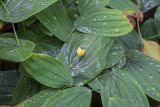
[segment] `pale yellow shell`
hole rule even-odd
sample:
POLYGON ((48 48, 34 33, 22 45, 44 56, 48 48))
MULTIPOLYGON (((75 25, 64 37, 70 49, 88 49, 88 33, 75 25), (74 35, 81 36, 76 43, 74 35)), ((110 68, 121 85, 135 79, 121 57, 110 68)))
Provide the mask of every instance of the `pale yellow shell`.
POLYGON ((77 55, 80 56, 80 57, 85 55, 86 50, 83 49, 79 47, 77 49, 77 55))

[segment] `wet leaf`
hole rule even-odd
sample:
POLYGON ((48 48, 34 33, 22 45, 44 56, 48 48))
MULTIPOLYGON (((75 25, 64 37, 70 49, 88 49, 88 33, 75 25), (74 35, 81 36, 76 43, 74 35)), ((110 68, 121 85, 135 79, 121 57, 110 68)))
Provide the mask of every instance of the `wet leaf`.
POLYGON ((82 85, 92 79, 100 73, 101 73, 104 68, 105 68, 107 60, 107 56, 110 49, 113 44, 113 42, 114 40, 109 38, 96 36, 92 36, 92 38, 90 38, 90 35, 76 32, 72 35, 76 38, 72 39, 69 43, 64 44, 64 45, 61 52, 58 56, 59 60, 65 64, 71 73, 75 81, 75 85, 82 85), (82 56, 78 56, 77 51, 78 47, 84 50, 85 50, 85 54, 82 56), (105 58, 106 60, 104 60, 105 58))
POLYGON ((17 81, 18 81, 19 77, 19 73, 17 71, 13 70, 9 71, 0 71, 0 105, 5 104, 10 104, 12 99, 14 89, 15 89, 17 81))
POLYGON ((112 0, 109 2, 109 6, 113 8, 121 10, 127 13, 130 12, 134 13, 139 12, 141 11, 139 10, 137 5, 133 2, 130 0, 123 0, 123 2, 122 2, 118 0, 112 0))
POLYGON ((79 3, 78 8, 81 15, 89 15, 87 14, 92 13, 96 10, 103 8, 107 5, 110 0, 79 0, 79 3))
POLYGON ((90 107, 91 97, 91 91, 86 88, 82 87, 75 87, 73 88, 69 88, 61 91, 57 91, 57 92, 53 90, 45 90, 41 92, 33 97, 27 100, 18 106, 15 107, 27 107, 25 106, 30 107, 90 107))
POLYGON ((32 57, 24 62, 23 63, 24 68, 26 71, 28 73, 36 80, 41 83, 47 86, 55 88, 69 87, 70 86, 73 84, 73 80, 70 74, 64 65, 61 63, 56 59, 50 56, 43 54, 34 54, 32 57))
MULTIPOLYGON (((158 34, 156 27, 156 24, 154 23, 156 23, 154 19, 152 18, 151 18, 147 20, 142 24, 141 28, 141 32, 143 36, 144 39, 148 39, 153 37, 154 36, 158 34)), ((151 40, 158 40, 158 38, 154 38, 151 40)))
POLYGON ((35 44, 32 42, 27 40, 19 39, 20 45, 20 47, 17 43, 15 39, 11 38, 0 38, 0 59, 9 61, 18 62, 22 62, 31 57, 33 53, 34 47, 35 49, 35 44))
POLYGON ((158 0, 141 0, 141 8, 142 6, 141 10, 144 12, 146 12, 160 4, 160 1, 158 0))
MULTIPOLYGON (((99 85, 99 89, 98 89, 101 94, 102 104, 103 102, 103 107, 108 107, 108 105, 110 97, 115 97, 126 100, 131 106, 136 107, 149 107, 149 104, 145 95, 139 84, 134 80, 129 75, 125 74, 125 71, 121 71, 121 70, 114 69, 113 71, 104 71, 107 73, 103 75, 98 77, 91 82, 90 81, 90 85, 93 89, 95 88, 91 86, 95 86, 97 84, 98 87, 99 85)), ((96 89, 97 91, 97 88, 96 89)))
POLYGON ((145 93, 154 99, 160 101, 160 69, 159 71, 160 66, 160 62, 153 59, 149 57, 142 54, 141 52, 135 51, 129 50, 131 51, 127 51, 126 54, 128 60, 126 61, 128 62, 126 66, 127 67, 123 67, 125 68, 123 69, 127 71, 125 73, 129 74, 132 77, 140 84, 143 89, 145 93))
POLYGON ((21 30, 17 32, 17 33, 19 37, 20 38, 29 40, 35 43, 35 46, 34 53, 38 53, 45 54, 55 57, 56 57, 58 53, 59 53, 63 44, 63 42, 54 37, 49 37, 45 35, 41 36, 42 35, 38 35, 28 30, 21 30))
MULTIPOLYGON (((160 6, 159 6, 156 11, 155 16, 154 14, 156 28, 159 34, 160 34, 160 27, 159 29, 160 23, 160 6)), ((160 37, 160 36, 159 35, 159 37, 160 37)))
POLYGON ((44 26, 53 34, 58 38, 63 41, 69 41, 71 37, 71 35, 70 35, 73 31, 74 30, 73 27, 73 23, 69 17, 68 17, 64 8, 60 0, 59 1, 49 7, 36 15, 37 17, 44 26))
POLYGON ((112 67, 123 60, 125 57, 125 51, 121 45, 121 44, 116 41, 115 41, 114 45, 112 47, 109 52, 107 59, 107 63, 106 67, 108 68, 112 67))
POLYGON ((91 35, 95 35, 111 37, 121 36, 130 32, 133 28, 133 26, 129 23, 129 19, 124 15, 122 11, 117 10, 113 9, 103 9, 96 11, 95 12, 88 15, 84 16, 83 15, 78 18, 75 22, 74 25, 76 29, 77 30, 83 33, 89 34, 91 35))
POLYGON ((119 41, 125 50, 131 49, 140 50, 144 49, 143 48, 143 40, 142 42, 141 38, 135 30, 134 30, 128 34, 124 35, 120 37, 118 37, 118 43, 119 41))
POLYGON ((37 13, 46 8, 50 5, 57 1, 58 0, 2 0, 0 3, 0 20, 8 22, 10 22, 14 23, 22 21, 28 18, 37 13))
POLYGON ((16 107, 27 107, 25 106, 32 107, 41 107, 45 104, 43 103, 46 103, 48 99, 56 95, 57 90, 49 89, 44 90, 42 91, 30 98, 17 105, 16 107))
POLYGON ((131 107, 130 103, 129 103, 125 100, 119 98, 111 97, 110 99, 109 97, 109 102, 108 107, 131 107))
POLYGON ((22 72, 21 75, 19 79, 17 85, 16 83, 16 87, 14 91, 13 96, 12 104, 14 105, 18 104, 24 100, 25 100, 30 97, 36 94, 40 89, 40 84, 34 80, 29 77, 25 76, 22 72))

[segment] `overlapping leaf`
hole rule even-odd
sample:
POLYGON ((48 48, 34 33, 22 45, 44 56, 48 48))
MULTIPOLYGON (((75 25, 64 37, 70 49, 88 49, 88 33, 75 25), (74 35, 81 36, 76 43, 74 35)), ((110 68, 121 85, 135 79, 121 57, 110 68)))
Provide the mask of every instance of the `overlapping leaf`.
POLYGON ((86 88, 80 87, 73 87, 75 88, 71 88, 56 92, 57 91, 51 90, 45 90, 41 92, 33 97, 27 100, 21 104, 15 107, 90 107, 91 97, 91 91, 86 88))
POLYGON ((4 104, 8 104, 11 103, 12 95, 13 97, 13 92, 16 86, 16 84, 19 78, 19 73, 17 71, 13 70, 14 71, 0 71, 0 105, 4 104))
POLYGON ((118 38, 118 40, 121 44, 125 50, 132 49, 138 50, 142 50, 143 46, 143 42, 142 42, 141 38, 135 30, 134 30, 128 34, 118 38))
POLYGON ((144 12, 146 12, 160 4, 160 1, 158 0, 141 0, 141 10, 144 12))
POLYGON ((15 39, 11 38, 0 38, 0 59, 5 60, 16 62, 21 62, 27 59, 32 56, 34 48, 35 48, 35 44, 32 42, 27 40, 19 39, 20 45, 20 47, 17 43, 15 39))
POLYGON ((53 57, 57 56, 57 55, 60 51, 63 44, 63 42, 59 40, 58 39, 53 37, 49 37, 43 34, 43 36, 39 35, 36 34, 28 30, 21 30, 16 33, 19 35, 19 38, 26 39, 31 41, 35 43, 35 48, 34 52, 37 53, 48 54, 46 55, 55 56, 53 57))
POLYGON ((114 45, 112 47, 109 52, 107 59, 107 63, 106 68, 108 68, 112 67, 123 60, 124 58, 125 60, 125 51, 121 45, 118 41, 115 41, 114 45))
POLYGON ((136 107, 149 107, 149 105, 146 97, 144 93, 138 83, 129 76, 124 73, 124 71, 118 70, 114 71, 111 72, 109 71, 105 74, 97 78, 90 83, 90 85, 93 89, 95 88, 91 86, 99 85, 99 90, 97 86, 96 90, 98 89, 101 94, 102 102, 104 107, 108 107, 109 99, 111 97, 115 97, 126 100, 131 106, 136 107))
POLYGON ((134 3, 132 0, 123 0, 123 2, 118 0, 112 0, 109 2, 109 6, 116 9, 123 10, 125 12, 136 12, 134 13, 139 12, 141 11, 139 10, 137 5, 135 4, 134 3))
POLYGON ((24 62, 23 63, 24 68, 26 71, 28 73, 36 80, 45 85, 51 87, 56 88, 60 88, 70 86, 73 84, 73 80, 70 74, 66 68, 65 68, 63 64, 62 64, 56 59, 50 56, 43 54, 34 54, 32 57, 24 62))
POLYGON ((81 15, 88 15, 89 13, 93 13, 95 10, 103 8, 107 5, 110 0, 79 0, 79 3, 78 8, 81 15))
POLYGON ((133 28, 133 26, 129 23, 129 19, 124 15, 122 11, 117 10, 113 9, 102 9, 95 11, 88 15, 83 16, 82 14, 75 22, 74 25, 76 29, 77 30, 83 33, 87 33, 93 35, 105 36, 110 37, 121 36, 130 32, 133 28))
POLYGON ((131 107, 131 104, 129 103, 125 100, 118 98, 111 97, 110 99, 109 97, 109 102, 108 107, 131 107))
POLYGON ((16 107, 27 107, 25 106, 32 107, 43 107, 43 104, 47 102, 47 99, 48 101, 51 97, 55 96, 55 95, 57 91, 58 90, 54 90, 48 89, 43 91, 42 91, 32 97, 17 105, 16 107))
POLYGON ((141 29, 142 34, 145 39, 149 39, 150 37, 150 39, 154 36, 158 34, 156 26, 156 21, 153 19, 151 18, 149 19, 142 24, 141 29))
POLYGON ((8 22, 13 22, 13 23, 22 21, 37 13, 46 8, 50 5, 57 1, 58 0, 1 0, 0 3, 0 20, 2 20, 8 22))
POLYGON ((90 38, 90 35, 89 35, 76 32, 72 34, 75 38, 69 43, 64 44, 61 53, 58 57, 61 61, 62 62, 67 66, 70 71, 72 75, 75 80, 75 84, 78 85, 82 85, 92 79, 100 73, 105 67, 107 59, 106 60, 109 51, 111 47, 113 44, 113 40, 109 38, 96 36, 92 36, 92 38, 90 38), (85 56, 79 56, 77 55, 77 51, 78 47, 79 47, 85 50, 86 51, 84 55, 85 56))
POLYGON ((160 23, 160 6, 159 6, 156 11, 155 16, 154 14, 156 28, 159 34, 160 34, 160 27, 159 29, 160 23))
POLYGON ((24 100, 32 96, 37 93, 40 89, 40 84, 34 80, 26 76, 22 73, 21 74, 21 75, 19 79, 17 85, 16 83, 16 87, 13 94, 13 98, 12 103, 13 105, 18 104, 24 100))
POLYGON ((69 41, 71 37, 70 36, 72 35, 70 35, 73 31, 73 24, 71 20, 67 15, 62 4, 60 0, 59 1, 49 7, 36 15, 37 17, 44 26, 53 34, 58 38, 63 41, 69 41))
POLYGON ((160 101, 160 62, 153 59, 149 57, 144 55, 141 53, 137 51, 131 51, 131 50, 127 52, 126 55, 128 59, 127 62, 128 62, 125 68, 124 69, 126 70, 126 74, 127 73, 135 79, 141 86, 145 92, 146 94, 155 99, 159 101, 160 101))

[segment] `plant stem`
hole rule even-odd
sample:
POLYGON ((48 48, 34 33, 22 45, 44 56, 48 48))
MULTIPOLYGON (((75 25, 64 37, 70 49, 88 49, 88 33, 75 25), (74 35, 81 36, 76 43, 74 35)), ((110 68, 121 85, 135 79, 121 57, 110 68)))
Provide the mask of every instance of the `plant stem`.
POLYGON ((142 36, 140 27, 139 20, 137 20, 137 22, 138 32, 142 41, 143 41, 143 37, 142 36))
POLYGON ((0 0, 1 3, 3 7, 4 7, 8 14, 10 14, 10 12, 5 5, 2 0, 0 0))
POLYGON ((138 5, 139 10, 141 7, 141 2, 138 0, 136 0, 136 1, 138 5))
POLYGON ((12 22, 12 27, 14 32, 15 38, 17 42, 18 46, 20 46, 19 40, 17 35, 15 27, 13 23, 12 22))
POLYGON ((147 38, 149 41, 149 39, 153 39, 157 37, 160 37, 160 34, 158 34, 147 38))

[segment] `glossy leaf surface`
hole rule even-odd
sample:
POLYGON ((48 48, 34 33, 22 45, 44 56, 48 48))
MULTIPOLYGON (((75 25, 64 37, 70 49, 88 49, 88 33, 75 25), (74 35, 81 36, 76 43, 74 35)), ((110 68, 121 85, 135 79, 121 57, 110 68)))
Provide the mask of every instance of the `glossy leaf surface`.
POLYGON ((36 80, 41 83, 47 86, 55 88, 60 88, 68 86, 71 86, 73 84, 73 80, 70 74, 67 69, 66 69, 62 63, 61 63, 56 59, 50 56, 43 54, 34 54, 32 57, 24 62, 23 63, 24 68, 26 71, 28 73, 36 80))
MULTIPOLYGON (((131 106, 136 107, 140 106, 141 107, 149 107, 149 105, 146 97, 144 93, 139 84, 129 76, 125 74, 125 72, 120 70, 116 70, 114 71, 106 71, 107 73, 97 78, 90 83, 90 86, 95 86, 97 84, 98 87, 99 85, 99 91, 101 94, 102 102, 104 107, 108 107, 109 99, 111 97, 118 97, 118 98, 126 100, 131 106)), ((94 90, 94 87, 93 88, 94 90)))
POLYGON ((41 12, 36 15, 37 17, 44 26, 53 34, 58 38, 63 41, 69 41, 71 37, 70 36, 72 35, 70 35, 73 31, 73 23, 69 17, 68 17, 66 12, 61 2, 62 1, 59 1, 57 2, 41 12))
POLYGON ((159 101, 160 101, 160 84, 159 86, 160 80, 160 62, 153 59, 149 57, 144 55, 140 52, 136 51, 128 51, 126 54, 128 61, 128 62, 125 68, 123 69, 127 70, 126 73, 127 73, 135 79, 141 86, 145 92, 146 94, 155 99, 159 101))
POLYGON ((22 62, 31 57, 33 53, 35 46, 36 45, 32 42, 27 40, 19 39, 20 45, 20 47, 17 43, 15 39, 11 38, 0 38, 0 59, 9 61, 18 62, 22 62))
POLYGON ((10 22, 14 23, 22 21, 28 18, 37 13, 46 8, 50 5, 57 1, 58 0, 1 0, 0 5, 0 20, 8 22, 10 22))
POLYGON ((83 15, 78 18, 75 22, 74 25, 76 29, 77 30, 83 33, 87 33, 92 35, 96 35, 103 36, 112 37, 121 36, 130 32, 133 28, 131 24, 129 23, 129 19, 124 15, 122 11, 117 10, 113 9, 103 9, 96 11, 95 12, 88 15, 83 16, 83 15))
POLYGON ((61 106, 66 107, 90 107, 91 97, 91 91, 86 88, 80 87, 73 87, 75 88, 71 88, 60 91, 48 90, 43 91, 31 98, 27 100, 18 106, 15 107, 63 107, 61 106))
POLYGON ((67 67, 75 80, 75 84, 79 86, 80 85, 82 85, 92 79, 100 73, 102 72, 102 71, 105 67, 107 61, 107 56, 110 49, 113 44, 113 41, 115 40, 108 38, 104 37, 94 36, 91 38, 90 39, 90 35, 88 35, 76 32, 72 34, 75 38, 71 40, 71 42, 64 44, 64 45, 60 54, 58 57, 60 61, 64 63, 67 67), (77 51, 78 47, 84 50, 85 50, 85 52, 83 56, 78 56, 77 51), (106 60, 104 60, 105 58, 106 60))

